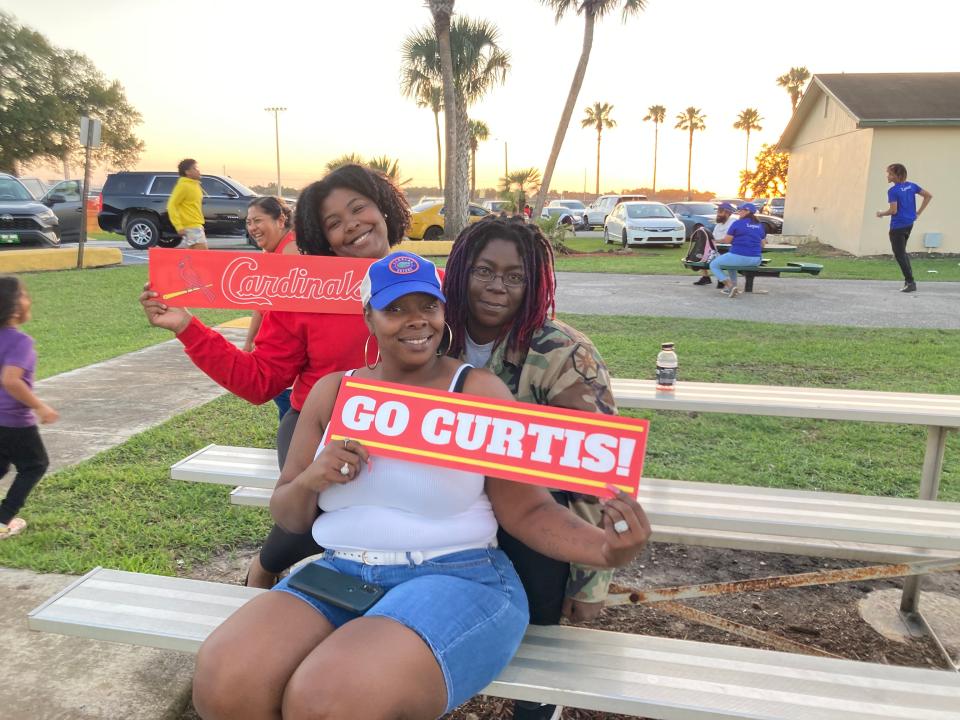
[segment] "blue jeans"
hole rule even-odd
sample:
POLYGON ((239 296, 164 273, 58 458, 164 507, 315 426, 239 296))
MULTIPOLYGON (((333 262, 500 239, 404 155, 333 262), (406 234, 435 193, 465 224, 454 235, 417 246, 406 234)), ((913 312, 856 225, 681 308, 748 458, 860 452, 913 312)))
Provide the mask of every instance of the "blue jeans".
POLYGON ((735 254, 728 252, 714 258, 709 264, 710 269, 721 283, 727 279, 727 274, 722 270, 730 270, 729 276, 732 282, 736 285, 737 279, 736 268, 751 268, 758 267, 762 260, 761 256, 744 256, 735 254))
MULTIPOLYGON (((364 615, 387 617, 413 630, 431 649, 443 674, 447 691, 446 713, 468 700, 496 678, 512 658, 520 644, 528 623, 527 599, 519 579, 507 556, 495 547, 456 552, 416 564, 412 561, 403 565, 368 565, 335 557, 329 550, 315 564, 382 586, 388 592, 364 615)), ((288 585, 289 575, 271 590, 290 593, 312 606, 337 628, 359 616, 308 595, 288 585)))

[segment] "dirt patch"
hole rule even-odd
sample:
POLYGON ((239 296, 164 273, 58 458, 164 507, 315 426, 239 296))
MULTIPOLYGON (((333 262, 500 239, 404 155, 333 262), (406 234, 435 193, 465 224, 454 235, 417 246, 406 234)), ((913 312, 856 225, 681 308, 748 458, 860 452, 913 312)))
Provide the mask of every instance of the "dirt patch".
MULTIPOLYGON (((945 663, 931 639, 914 639, 904 643, 887 639, 860 618, 857 603, 871 591, 902 587, 901 580, 878 580, 826 586, 729 595, 683 602, 690 606, 846 658, 876 663, 920 667, 946 668, 945 663)), ((644 589, 693 583, 720 582, 857 566, 862 563, 776 554, 654 543, 633 564, 617 572, 615 584, 644 589)), ((605 609, 600 619, 586 627, 706 642, 758 647, 763 646, 730 634, 682 619, 652 607, 623 607, 605 609)), ((194 568, 187 576, 210 581, 242 583, 246 565, 254 550, 241 550, 219 557, 205 566, 194 568)), ((512 716, 511 703, 495 698, 478 697, 447 716, 448 720, 505 720, 512 716)), ((924 581, 924 588, 960 599, 960 572, 928 576, 924 581)), ((566 708, 562 716, 566 720, 615 720, 624 716, 566 708)), ((180 720, 200 720, 191 706, 180 720)))

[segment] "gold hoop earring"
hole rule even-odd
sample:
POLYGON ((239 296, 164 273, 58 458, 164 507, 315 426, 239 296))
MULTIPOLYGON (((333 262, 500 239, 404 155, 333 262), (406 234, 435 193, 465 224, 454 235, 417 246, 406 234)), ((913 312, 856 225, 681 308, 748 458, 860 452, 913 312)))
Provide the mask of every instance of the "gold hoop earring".
POLYGON ((453 333, 452 329, 445 320, 445 329, 449 335, 449 339, 446 344, 446 346, 444 349, 444 343, 442 338, 437 350, 436 355, 440 357, 446 354, 450 347, 452 343, 453 337, 453 333))
POLYGON ((379 365, 381 358, 379 351, 379 347, 377 347, 377 352, 376 359, 373 365, 370 365, 368 361, 368 348, 370 340, 375 336, 371 333, 368 337, 365 343, 364 350, 364 363, 367 368, 371 370, 375 369, 379 365))

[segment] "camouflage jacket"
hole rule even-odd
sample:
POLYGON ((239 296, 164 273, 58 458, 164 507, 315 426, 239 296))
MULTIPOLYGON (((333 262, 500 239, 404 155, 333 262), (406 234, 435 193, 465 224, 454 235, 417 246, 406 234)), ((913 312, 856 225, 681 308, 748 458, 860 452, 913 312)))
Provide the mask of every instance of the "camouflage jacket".
MULTIPOLYGON (((499 377, 518 401, 612 415, 617 413, 608 370, 590 339, 564 322, 549 320, 533 334, 527 353, 509 351, 503 342, 495 348, 486 367, 499 377)), ((606 598, 613 571, 603 568, 572 564, 566 591, 567 597, 584 602, 601 602, 606 598)), ((601 507, 596 497, 569 492, 569 506, 578 516, 598 526, 602 525, 601 507)))

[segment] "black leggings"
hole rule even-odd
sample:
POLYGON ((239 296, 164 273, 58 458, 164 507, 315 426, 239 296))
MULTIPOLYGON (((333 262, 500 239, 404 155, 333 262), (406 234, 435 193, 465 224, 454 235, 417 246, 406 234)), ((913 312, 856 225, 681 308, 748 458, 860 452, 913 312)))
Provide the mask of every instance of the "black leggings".
POLYGON ((36 425, 27 427, 10 427, 0 426, 0 477, 4 476, 12 465, 16 468, 17 473, 13 482, 0 506, 0 523, 8 524, 24 505, 29 494, 45 473, 49 464, 48 457, 36 425))
MULTIPOLYGON (((287 532, 275 524, 266 539, 260 551, 260 562, 263 568, 269 572, 278 575, 302 559, 322 552, 323 548, 316 544, 310 531, 298 534, 287 532)), ((277 435, 278 464, 282 471, 296 424, 300 412, 290 408, 285 414, 280 422, 277 435)))
POLYGON ((912 271, 911 263, 906 251, 906 246, 912 230, 912 225, 895 229, 891 228, 889 232, 889 237, 893 254, 900 267, 906 283, 914 283, 914 279, 912 271))

